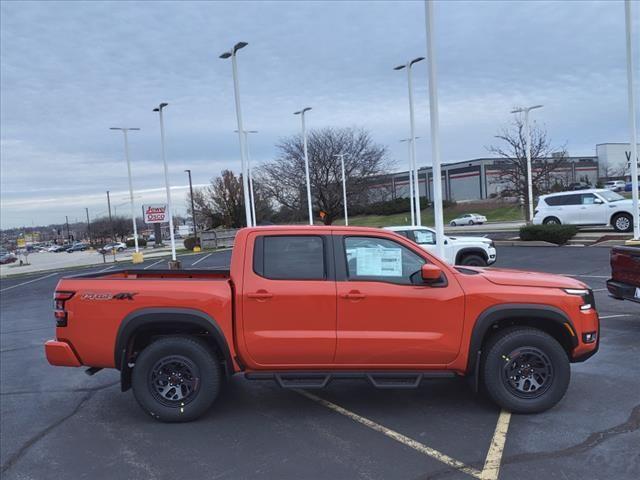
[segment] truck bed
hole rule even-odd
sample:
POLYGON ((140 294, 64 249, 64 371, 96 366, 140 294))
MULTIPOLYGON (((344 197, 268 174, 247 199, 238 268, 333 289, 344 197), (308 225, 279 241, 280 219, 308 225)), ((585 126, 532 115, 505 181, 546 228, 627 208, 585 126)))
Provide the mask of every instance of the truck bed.
POLYGON ((103 272, 85 274, 63 277, 69 279, 136 279, 140 278, 149 279, 229 279, 230 277, 230 268, 213 268, 205 270, 183 270, 155 269, 151 270, 139 269, 126 269, 103 272))

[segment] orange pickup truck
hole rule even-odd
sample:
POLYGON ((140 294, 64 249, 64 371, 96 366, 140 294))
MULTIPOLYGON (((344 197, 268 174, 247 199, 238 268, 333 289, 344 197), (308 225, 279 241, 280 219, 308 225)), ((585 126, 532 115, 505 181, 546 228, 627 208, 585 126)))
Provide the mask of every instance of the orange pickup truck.
POLYGON ((52 365, 89 367, 90 375, 103 368, 118 368, 123 392, 131 388, 143 410, 160 421, 189 421, 203 414, 212 404, 226 379, 241 372, 249 380, 274 380, 284 388, 322 388, 332 380, 361 378, 380 388, 416 388, 424 379, 468 376, 500 406, 514 412, 532 413, 547 410, 563 398, 570 380, 570 362, 580 362, 594 355, 599 346, 599 320, 592 293, 585 284, 568 277, 503 269, 450 266, 406 238, 389 231, 368 228, 290 226, 246 228, 237 233, 229 270, 127 270, 63 278, 55 290, 56 339, 45 343, 47 359, 52 365))

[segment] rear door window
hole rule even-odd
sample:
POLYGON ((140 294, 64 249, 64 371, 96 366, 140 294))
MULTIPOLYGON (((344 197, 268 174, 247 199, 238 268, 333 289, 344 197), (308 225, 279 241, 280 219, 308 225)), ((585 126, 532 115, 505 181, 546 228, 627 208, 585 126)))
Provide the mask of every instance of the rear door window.
POLYGON ((323 238, 319 236, 296 235, 298 236, 262 236, 256 238, 256 247, 254 253, 254 271, 259 275, 268 279, 281 280, 322 280, 326 279, 325 251, 323 238))

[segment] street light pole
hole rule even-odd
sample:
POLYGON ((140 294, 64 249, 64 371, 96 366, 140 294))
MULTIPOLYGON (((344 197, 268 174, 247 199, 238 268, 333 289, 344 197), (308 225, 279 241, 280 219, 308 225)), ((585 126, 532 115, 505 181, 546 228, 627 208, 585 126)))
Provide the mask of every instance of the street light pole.
POLYGON ((626 49, 627 65, 628 97, 629 121, 630 132, 631 170, 632 199, 633 217, 633 237, 634 241, 640 241, 640 229, 639 194, 638 190, 639 186, 638 173, 638 151, 637 146, 638 142, 635 111, 634 74, 632 43, 632 23, 631 0, 625 0, 626 49))
POLYGON ((310 179, 309 168, 309 164, 307 144, 307 140, 305 120, 305 113, 311 110, 311 107, 306 107, 299 111, 293 113, 296 115, 300 115, 302 124, 303 148, 305 164, 306 185, 308 206, 309 224, 313 226, 312 200, 311 195, 310 179))
POLYGON ((417 57, 404 65, 400 65, 394 68, 394 70, 399 70, 406 69, 408 78, 408 90, 410 121, 410 138, 409 142, 410 148, 410 157, 411 167, 413 170, 413 191, 414 197, 413 207, 415 210, 415 225, 421 226, 421 221, 420 196, 417 165, 415 155, 415 124, 413 100, 412 71, 412 67, 414 64, 424 60, 424 57, 417 57))
POLYGON ((339 157, 341 164, 342 183, 343 195, 344 211, 345 221, 345 226, 348 226, 348 214, 347 201, 346 184, 346 180, 344 162, 345 153, 334 155, 334 157, 339 157))
MULTIPOLYGON (((412 143, 410 138, 400 140, 401 143, 408 142, 409 154, 409 191, 410 201, 411 221, 411 225, 414 226, 416 225, 415 219, 414 196, 414 174, 411 153, 412 143)), ((414 140, 418 139, 420 137, 415 137, 414 140)))
POLYGON ((259 132, 255 130, 244 130, 244 139, 246 148, 247 162, 247 174, 249 183, 250 199, 251 211, 252 225, 255 226, 257 225, 257 221, 255 209, 255 195, 253 183, 251 163, 250 152, 248 138, 248 134, 256 134, 259 132))
POLYGON ((89 212, 87 207, 85 207, 87 222, 87 234, 89 239, 89 243, 91 246, 92 242, 91 236, 90 225, 89 212))
POLYGON ((172 260, 169 265, 171 269, 176 269, 180 268, 180 265, 176 258, 176 252, 174 231, 173 216, 169 181, 168 174, 168 169, 165 152, 165 141, 163 117, 163 109, 169 104, 165 102, 159 104, 159 106, 152 110, 159 113, 161 141, 161 154, 163 163, 165 184, 167 199, 167 207, 169 218, 170 240, 171 244, 172 260))
POLYGON ((194 232, 194 236, 196 241, 196 245, 200 247, 200 243, 198 239, 197 232, 196 215, 195 211, 193 191, 192 183, 191 170, 186 168, 185 172, 187 172, 189 181, 190 195, 192 215, 192 219, 194 232))
POLYGON ((130 202, 131 218, 132 216, 134 238, 135 250, 136 255, 135 255, 133 263, 141 263, 143 260, 139 250, 137 228, 134 204, 134 200, 131 169, 128 144, 128 131, 139 131, 140 128, 110 127, 111 130, 117 130, 122 132, 124 137, 124 141, 125 157, 127 165, 129 188, 130 202))
MULTIPOLYGON (((109 219, 111 234, 111 243, 115 242, 116 241, 113 223, 111 211, 110 195, 110 191, 106 191, 107 196, 108 208, 109 219)), ((116 260, 115 249, 112 249, 113 259, 115 263, 116 260)))
POLYGON ((429 86, 431 137, 432 160, 434 207, 434 219, 436 234, 436 250, 439 257, 444 259, 444 230, 442 196, 441 173, 440 153, 439 144, 439 121, 438 106, 436 64, 435 50, 433 30, 433 0, 425 0, 425 17, 429 86))
POLYGON ((242 114, 240 100, 240 95, 236 59, 237 51, 247 46, 247 42, 238 42, 231 50, 220 55, 220 58, 224 59, 231 58, 232 62, 232 71, 234 86, 234 92, 237 122, 237 129, 239 138, 241 155, 241 167, 243 182, 243 189, 245 209, 246 223, 248 227, 253 226, 252 221, 249 193, 249 189, 248 176, 246 171, 247 155, 246 150, 245 137, 242 132, 244 131, 242 118, 242 114))
POLYGON ((533 217, 533 193, 532 176, 531 153, 531 137, 529 121, 529 112, 532 110, 542 108, 544 105, 536 105, 529 107, 521 108, 513 110, 511 113, 524 113, 525 135, 526 144, 525 148, 527 165, 526 164, 527 178, 527 190, 528 212, 528 221, 532 223, 533 217))

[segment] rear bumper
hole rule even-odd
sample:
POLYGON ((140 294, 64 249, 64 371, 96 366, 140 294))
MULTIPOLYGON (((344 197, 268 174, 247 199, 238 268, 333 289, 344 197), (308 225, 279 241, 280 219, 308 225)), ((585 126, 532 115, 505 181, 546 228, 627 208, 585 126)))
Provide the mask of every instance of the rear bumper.
POLYGON ((636 287, 632 285, 621 282, 615 281, 610 279, 606 282, 608 291, 610 294, 612 296, 619 299, 624 299, 640 303, 640 299, 634 298, 636 287))
POLYGON ((68 343, 58 341, 50 340, 45 343, 45 351, 47 360, 52 365, 59 366, 80 367, 81 363, 74 351, 68 343))

